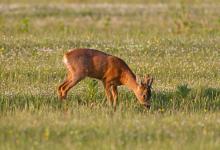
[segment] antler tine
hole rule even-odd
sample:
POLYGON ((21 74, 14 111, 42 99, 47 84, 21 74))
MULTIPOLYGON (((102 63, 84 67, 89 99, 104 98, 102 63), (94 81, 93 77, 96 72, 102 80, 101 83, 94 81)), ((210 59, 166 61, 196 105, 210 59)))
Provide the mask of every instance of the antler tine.
POLYGON ((151 87, 154 80, 153 76, 152 78, 151 76, 149 83, 150 88, 151 87))
POLYGON ((144 83, 148 84, 150 80, 150 75, 148 74, 144 76, 144 83))

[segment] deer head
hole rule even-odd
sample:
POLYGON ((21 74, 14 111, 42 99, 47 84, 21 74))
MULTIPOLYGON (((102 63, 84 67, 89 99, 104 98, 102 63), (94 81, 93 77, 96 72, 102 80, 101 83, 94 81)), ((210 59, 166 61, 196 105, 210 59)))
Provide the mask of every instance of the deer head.
POLYGON ((139 81, 138 84, 137 90, 136 93, 135 93, 140 103, 144 105, 145 107, 149 109, 151 104, 150 100, 151 96, 151 90, 152 84, 154 79, 148 75, 145 76, 143 81, 139 81))

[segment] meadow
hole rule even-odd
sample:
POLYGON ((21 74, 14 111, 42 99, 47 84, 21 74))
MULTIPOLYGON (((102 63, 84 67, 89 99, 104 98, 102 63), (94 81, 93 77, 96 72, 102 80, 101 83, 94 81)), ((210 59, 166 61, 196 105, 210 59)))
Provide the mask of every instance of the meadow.
POLYGON ((122 1, 106 0, 91 1, 85 0, 81 1, 59 0, 46 1, 22 0, 1 0, 0 5, 0 149, 6 150, 17 149, 112 149, 205 149, 220 149, 220 4, 217 0, 169 1, 152 0, 148 1, 140 0, 133 1, 129 0, 122 1), (149 111, 142 108, 131 91, 125 87, 119 87, 119 101, 117 111, 113 112, 112 108, 106 104, 104 90, 101 82, 89 78, 81 82, 70 91, 65 102, 59 102, 56 90, 59 84, 63 82, 66 75, 66 69, 62 61, 63 53, 77 47, 94 48, 122 58, 139 77, 149 74, 156 79, 153 85, 152 106, 149 111))

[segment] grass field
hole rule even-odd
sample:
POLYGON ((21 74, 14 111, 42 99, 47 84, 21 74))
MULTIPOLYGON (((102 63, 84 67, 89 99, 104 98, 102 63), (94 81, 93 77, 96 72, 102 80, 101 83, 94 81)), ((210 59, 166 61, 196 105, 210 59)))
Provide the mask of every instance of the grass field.
POLYGON ((118 2, 113 0, 97 1, 98 2, 85 0, 81 4, 79 0, 72 4, 70 0, 54 0, 50 3, 45 0, 40 4, 33 0, 8 1, 4 0, 0 3, 0 149, 4 150, 19 149, 100 149, 190 149, 220 149, 220 3, 216 0, 197 0, 190 2, 169 0, 165 2, 161 0, 152 0, 148 2, 141 0, 134 1, 128 0, 118 2), (56 89, 66 76, 66 70, 62 62, 63 53, 72 48, 77 47, 95 48, 124 59, 134 72, 140 76, 150 74, 156 78, 153 87, 152 107, 150 111, 144 110, 138 103, 133 93, 125 87, 119 88, 119 103, 117 111, 113 112, 112 108, 104 103, 105 97, 101 82, 91 79, 87 79, 79 83, 69 94, 66 102, 60 102, 57 97, 56 89))

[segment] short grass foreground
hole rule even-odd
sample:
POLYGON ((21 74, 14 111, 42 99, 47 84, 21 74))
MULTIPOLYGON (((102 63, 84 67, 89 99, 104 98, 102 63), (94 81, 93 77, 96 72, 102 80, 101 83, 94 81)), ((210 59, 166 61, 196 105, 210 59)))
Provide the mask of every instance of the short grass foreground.
POLYGON ((202 149, 220 149, 220 37, 220 5, 217 0, 210 2, 200 0, 189 2, 176 3, 172 0, 167 3, 158 3, 160 0, 151 0, 149 4, 139 0, 135 3, 129 0, 123 1, 128 3, 118 4, 112 0, 107 0, 105 4, 86 3, 69 4, 67 0, 63 3, 57 0, 50 4, 44 1, 40 4, 28 2, 23 0, 19 3, 15 0, 11 0, 9 4, 4 0, 0 5, 0 149, 8 150, 19 149, 117 149, 202 149), (153 87, 152 105, 151 110, 147 111, 139 105, 133 93, 124 87, 119 88, 119 104, 115 114, 111 107, 106 104, 104 92, 101 82, 91 79, 87 79, 81 82, 69 93, 67 101, 61 102, 57 99, 56 89, 63 80, 66 74, 66 70, 62 62, 63 53, 69 49, 77 47, 95 48, 124 59, 134 72, 140 76, 150 74, 156 78, 153 87))

